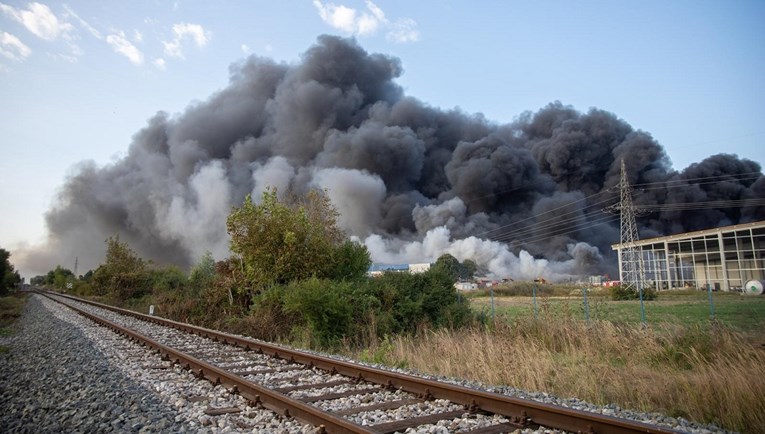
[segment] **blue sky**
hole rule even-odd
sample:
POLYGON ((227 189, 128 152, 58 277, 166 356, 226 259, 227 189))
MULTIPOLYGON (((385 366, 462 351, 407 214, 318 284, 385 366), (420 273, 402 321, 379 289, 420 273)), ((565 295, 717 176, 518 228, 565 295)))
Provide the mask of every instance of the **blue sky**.
POLYGON ((354 0, 318 1, 101 1, 33 2, 0 0, 0 204, 0 247, 12 249, 22 243, 38 243, 45 237, 44 217, 65 177, 84 159, 105 165, 124 155, 134 133, 157 111, 176 113, 227 85, 229 65, 252 54, 295 63, 320 33, 354 36, 366 50, 400 57, 405 71, 398 81, 408 94, 434 106, 480 113, 495 122, 509 122, 526 110, 536 111, 556 99, 585 112, 590 106, 613 112, 634 127, 649 132, 663 145, 677 170, 718 152, 734 153, 761 163, 765 162, 765 25, 765 1, 486 1, 482 2, 354 0))

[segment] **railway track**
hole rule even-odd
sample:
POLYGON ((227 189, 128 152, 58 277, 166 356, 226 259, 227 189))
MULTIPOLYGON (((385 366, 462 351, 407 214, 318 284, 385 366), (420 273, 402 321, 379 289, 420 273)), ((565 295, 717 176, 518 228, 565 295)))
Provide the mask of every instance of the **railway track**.
POLYGON ((64 295, 40 292, 44 296, 66 305, 80 314, 96 322, 149 347, 171 362, 178 364, 213 383, 222 385, 253 403, 283 416, 292 417, 317 427, 317 432, 338 433, 404 433, 407 429, 437 424, 451 432, 483 434, 513 432, 519 429, 544 427, 573 433, 676 433, 671 429, 487 392, 389 371, 286 348, 268 343, 138 313, 64 295))

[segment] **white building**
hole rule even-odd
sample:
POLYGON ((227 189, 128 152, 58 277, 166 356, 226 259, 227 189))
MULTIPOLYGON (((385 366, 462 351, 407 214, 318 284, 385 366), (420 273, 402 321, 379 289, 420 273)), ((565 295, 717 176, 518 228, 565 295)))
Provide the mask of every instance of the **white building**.
POLYGON ((455 288, 460 291, 472 291, 478 289, 478 284, 474 282, 459 281, 454 283, 455 288))
MULTIPOLYGON (((748 281, 754 280, 761 281, 765 280, 765 221, 742 224, 648 239, 638 241, 633 245, 640 249, 643 268, 647 285, 660 289, 667 289, 688 287, 704 289, 710 284, 712 289, 725 291, 741 290, 748 281)), ((616 244, 611 247, 618 252, 623 248, 623 244, 616 244)), ((623 266, 619 263, 620 275, 623 266)))
POLYGON ((416 263, 414 264, 408 264, 409 268, 409 272, 414 274, 427 272, 430 268, 432 264, 430 263, 416 263))

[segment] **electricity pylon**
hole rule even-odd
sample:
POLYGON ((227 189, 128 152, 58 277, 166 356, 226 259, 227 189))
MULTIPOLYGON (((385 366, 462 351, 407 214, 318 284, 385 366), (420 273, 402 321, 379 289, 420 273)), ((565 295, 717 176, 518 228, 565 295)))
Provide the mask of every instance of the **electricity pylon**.
POLYGON ((621 175, 618 187, 620 191, 620 203, 613 208, 620 210, 620 240, 619 259, 621 282, 622 288, 635 291, 639 294, 641 309, 641 320, 645 325, 645 310, 643 302, 643 290, 645 286, 645 273, 642 249, 635 244, 639 240, 635 217, 636 213, 632 201, 632 190, 629 184, 624 160, 621 160, 621 175))

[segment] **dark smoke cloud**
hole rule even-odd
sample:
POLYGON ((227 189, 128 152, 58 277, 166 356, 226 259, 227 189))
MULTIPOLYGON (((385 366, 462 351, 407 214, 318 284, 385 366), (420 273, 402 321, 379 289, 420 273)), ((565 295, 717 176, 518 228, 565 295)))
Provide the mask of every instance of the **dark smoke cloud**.
MULTIPOLYGON (((618 224, 595 225, 605 215, 599 210, 615 201, 617 195, 608 191, 619 182, 621 160, 625 161, 631 183, 668 186, 639 192, 634 201, 640 205, 765 198, 765 180, 757 163, 721 153, 678 172, 674 171, 662 147, 646 132, 638 131, 611 113, 595 109, 583 113, 556 101, 536 112, 523 113, 513 123, 500 125, 457 110, 441 111, 405 94, 395 80, 403 72, 399 59, 366 52, 352 40, 322 35, 296 65, 280 64, 254 56, 231 66, 229 86, 177 116, 157 113, 133 138, 126 158, 103 167, 84 162, 66 182, 46 218, 50 234, 48 244, 23 252, 24 268, 39 274, 78 255, 84 270, 103 261, 104 239, 117 233, 142 255, 158 262, 188 266, 209 249, 218 259, 229 255, 224 221, 232 205, 239 205, 248 193, 257 198, 269 186, 300 192, 313 187, 325 188, 342 214, 342 228, 367 244, 375 260, 423 262, 449 252, 461 260, 470 258, 494 274, 524 279, 542 275, 554 279, 615 270, 610 244, 618 242, 618 224), (711 183, 698 180, 710 177, 723 181, 711 183)), ((765 219, 764 206, 686 211, 660 211, 639 219, 642 237, 765 219)))

